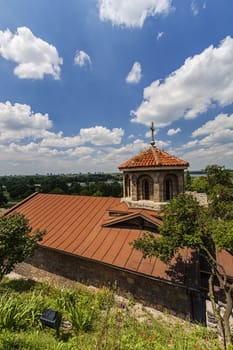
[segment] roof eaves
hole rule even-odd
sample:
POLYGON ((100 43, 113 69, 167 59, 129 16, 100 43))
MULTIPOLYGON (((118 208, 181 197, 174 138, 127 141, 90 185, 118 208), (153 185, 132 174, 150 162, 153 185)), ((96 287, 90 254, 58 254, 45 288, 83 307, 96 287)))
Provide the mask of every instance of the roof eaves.
POLYGON ((120 170, 133 172, 134 171, 136 172, 140 170, 141 171, 150 171, 150 170, 154 171, 155 169, 158 170, 165 170, 167 169, 172 170, 183 169, 183 170, 187 169, 189 165, 175 165, 151 166, 146 166, 142 165, 144 166, 131 167, 119 168, 120 170))

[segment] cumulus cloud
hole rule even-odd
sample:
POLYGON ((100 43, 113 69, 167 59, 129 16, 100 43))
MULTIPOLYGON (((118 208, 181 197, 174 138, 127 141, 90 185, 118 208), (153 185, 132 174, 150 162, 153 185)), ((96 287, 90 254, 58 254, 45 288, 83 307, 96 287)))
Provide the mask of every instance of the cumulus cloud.
POLYGON ((133 116, 132 121, 148 125, 153 121, 158 126, 163 127, 182 117, 189 119, 197 117, 200 114, 205 112, 213 105, 225 106, 233 103, 233 40, 229 35, 220 43, 219 47, 210 46, 201 53, 192 57, 187 58, 183 65, 178 69, 170 74, 164 81, 156 80, 149 86, 144 89, 144 97, 142 102, 138 109, 130 112, 133 116))
POLYGON ((160 40, 164 34, 164 32, 158 32, 156 38, 157 36, 157 40, 160 40))
POLYGON ((171 4, 171 0, 109 0, 99 0, 99 16, 102 21, 111 21, 113 25, 129 27, 142 27, 147 17, 154 16, 161 14, 167 14, 172 8, 171 4))
POLYGON ((95 145, 118 144, 121 142, 122 137, 124 134, 124 130, 121 128, 114 128, 110 130, 105 127, 99 126, 95 126, 95 127, 83 129, 80 129, 80 136, 82 140, 86 140, 86 142, 89 142, 95 145))
POLYGON ((192 140, 194 141, 190 141, 182 146, 182 149, 187 149, 195 147, 199 143, 198 140, 192 140))
POLYGON ((53 125, 47 114, 34 113, 29 105, 24 104, 5 102, 7 103, 0 103, 0 134, 1 174, 21 174, 44 173, 52 172, 59 173, 86 171, 117 171, 117 162, 110 164, 106 159, 109 151, 121 143, 124 134, 124 130, 120 128, 115 128, 109 129, 102 126, 97 126, 89 128, 82 128, 77 135, 71 136, 65 136, 62 131, 56 133, 50 130, 53 125))
POLYGON ((124 134, 124 130, 120 128, 114 128, 111 130, 105 127, 101 126, 96 126, 89 128, 81 128, 79 135, 69 137, 65 137, 62 132, 57 133, 53 133, 49 132, 45 135, 41 143, 44 146, 63 148, 64 147, 76 147, 85 144, 89 143, 96 146, 102 146, 111 144, 112 145, 119 144, 124 134))
POLYGON ((52 75, 54 79, 60 79, 60 74, 61 66, 63 62, 62 58, 58 54, 57 49, 52 45, 34 35, 28 27, 19 27, 14 35, 9 29, 0 32, 0 55, 4 58, 12 61, 18 64, 13 71, 15 75, 22 79, 26 79, 30 78, 35 79, 43 79, 45 75, 52 75))
POLYGON ((180 128, 172 129, 174 128, 170 129, 169 129, 167 133, 168 136, 172 136, 182 131, 181 130, 180 128))
POLYGON ((204 169, 208 165, 212 164, 216 164, 223 165, 226 167, 231 168, 232 166, 233 152, 233 142, 229 142, 226 148, 226 144, 217 143, 213 143, 211 146, 206 144, 204 145, 198 144, 189 151, 185 151, 182 155, 183 159, 187 159, 190 163, 191 169, 197 169, 195 170, 204 169))
POLYGON ((43 137, 48 129, 52 127, 52 121, 49 119, 48 114, 34 113, 29 105, 16 103, 13 105, 8 101, 5 103, 0 103, 0 142, 9 142, 13 140, 21 140, 30 137, 35 139, 43 137))
POLYGON ((184 157, 190 161, 192 168, 200 169, 209 164, 215 164, 224 165, 230 168, 232 167, 233 151, 233 114, 229 115, 225 114, 220 114, 217 116, 203 125, 203 126, 195 130, 192 134, 192 136, 195 140, 190 141, 182 146, 180 150, 185 152, 184 157))
POLYGON ((79 172, 110 171, 117 171, 117 166, 131 156, 145 149, 148 145, 142 140, 138 140, 119 147, 105 146, 99 149, 94 146, 89 147, 85 146, 72 147, 64 149, 57 148, 43 145, 40 143, 31 142, 27 144, 23 145, 12 143, 6 146, 0 144, 1 162, 1 173, 8 174, 14 174, 51 173, 66 173, 71 172, 75 173, 79 172))
POLYGON ((40 145, 43 147, 49 147, 66 148, 77 147, 89 143, 96 146, 110 145, 115 145, 120 143, 124 134, 124 130, 121 128, 108 129, 102 126, 97 126, 89 128, 81 128, 79 134, 72 136, 64 136, 62 131, 55 133, 49 130, 53 126, 52 122, 49 118, 48 114, 34 113, 29 105, 16 103, 12 104, 8 101, 5 103, 0 103, 0 140, 2 143, 9 144, 13 141, 21 142, 26 140, 29 145, 29 140, 40 140, 40 145))
POLYGON ((201 127, 197 129, 192 133, 192 137, 196 137, 202 135, 204 135, 212 133, 217 133, 222 130, 227 129, 233 129, 233 114, 229 115, 229 116, 226 114, 218 114, 220 115, 216 116, 214 120, 211 120, 206 123, 201 127))
POLYGON ((126 82, 131 84, 135 84, 139 83, 142 77, 141 66, 142 65, 138 62, 135 62, 132 67, 126 78, 126 82))
POLYGON ((201 145, 212 146, 215 144, 227 144, 233 141, 233 130, 227 129, 223 129, 218 131, 217 131, 210 134, 199 141, 200 146, 201 145))
POLYGON ((90 57, 87 53, 81 50, 79 51, 77 51, 75 56, 74 61, 75 64, 80 66, 81 67, 87 66, 91 66, 92 64, 90 57))

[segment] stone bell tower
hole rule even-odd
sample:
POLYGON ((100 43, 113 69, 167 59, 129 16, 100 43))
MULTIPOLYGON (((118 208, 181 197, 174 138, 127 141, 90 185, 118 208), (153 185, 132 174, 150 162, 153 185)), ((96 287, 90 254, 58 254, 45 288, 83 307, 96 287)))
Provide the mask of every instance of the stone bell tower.
POLYGON ((127 203, 129 207, 134 207, 149 208, 158 210, 165 204, 180 193, 184 191, 184 170, 188 168, 189 163, 170 154, 164 151, 159 149, 155 146, 154 135, 154 126, 152 122, 151 130, 152 132, 152 139, 150 147, 119 166, 118 168, 123 171, 123 201, 127 203))

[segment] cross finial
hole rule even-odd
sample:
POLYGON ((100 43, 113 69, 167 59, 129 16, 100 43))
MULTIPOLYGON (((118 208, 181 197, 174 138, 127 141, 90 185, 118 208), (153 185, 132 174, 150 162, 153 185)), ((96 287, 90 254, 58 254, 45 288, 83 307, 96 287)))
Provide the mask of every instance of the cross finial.
POLYGON ((152 122, 151 126, 150 130, 151 129, 152 137, 151 144, 153 148, 155 145, 154 133, 155 129, 154 127, 154 123, 152 122))

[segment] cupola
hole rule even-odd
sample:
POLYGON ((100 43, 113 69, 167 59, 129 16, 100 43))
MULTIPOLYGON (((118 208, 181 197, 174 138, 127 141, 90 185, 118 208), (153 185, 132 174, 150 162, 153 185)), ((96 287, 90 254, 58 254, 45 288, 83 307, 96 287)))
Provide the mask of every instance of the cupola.
POLYGON ((129 207, 135 207, 152 208, 158 210, 165 204, 180 193, 184 191, 184 170, 188 168, 189 163, 156 147, 154 139, 154 127, 152 122, 152 139, 151 146, 137 155, 120 165, 118 168, 123 171, 123 201, 127 203, 129 207))

